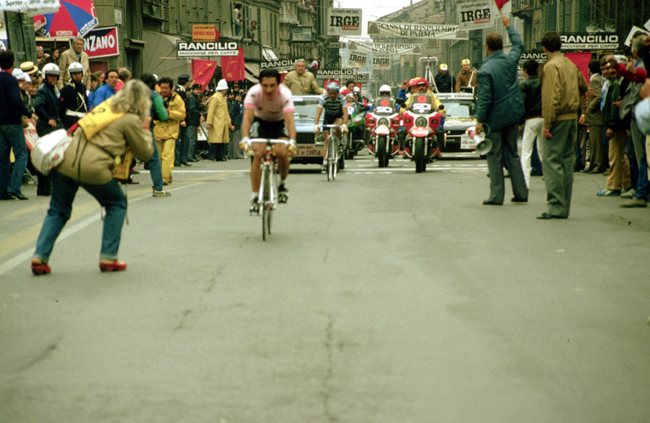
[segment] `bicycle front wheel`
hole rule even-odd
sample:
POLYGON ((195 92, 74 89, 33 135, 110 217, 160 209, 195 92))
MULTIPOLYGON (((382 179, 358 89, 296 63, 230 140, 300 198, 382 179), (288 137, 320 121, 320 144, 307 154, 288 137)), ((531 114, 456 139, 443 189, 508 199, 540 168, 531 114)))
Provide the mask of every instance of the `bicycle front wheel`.
POLYGON ((337 175, 338 167, 338 147, 337 143, 333 140, 332 144, 332 148, 331 153, 332 151, 332 174, 333 180, 335 180, 337 175))

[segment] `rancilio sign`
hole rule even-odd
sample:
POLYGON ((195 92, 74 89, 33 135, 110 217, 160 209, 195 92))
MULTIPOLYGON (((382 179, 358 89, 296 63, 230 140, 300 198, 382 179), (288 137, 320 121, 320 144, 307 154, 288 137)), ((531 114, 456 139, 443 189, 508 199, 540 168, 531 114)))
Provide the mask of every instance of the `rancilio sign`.
POLYGON ((615 50, 619 48, 619 38, 617 34, 600 34, 596 33, 592 34, 587 34, 581 33, 579 34, 562 34, 561 39, 562 45, 560 50, 615 50))
POLYGON ((216 56, 238 56, 238 46, 236 42, 191 42, 177 41, 177 58, 207 57, 216 56))

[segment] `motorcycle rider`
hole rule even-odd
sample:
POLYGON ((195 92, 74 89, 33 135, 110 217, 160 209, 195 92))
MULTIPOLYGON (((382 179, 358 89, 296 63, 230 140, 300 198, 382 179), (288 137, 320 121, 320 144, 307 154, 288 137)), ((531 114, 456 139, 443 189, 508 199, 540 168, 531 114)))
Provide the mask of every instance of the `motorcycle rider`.
POLYGON ((83 81, 83 67, 79 62, 75 62, 69 65, 68 71, 71 77, 70 81, 60 90, 59 105, 59 112, 64 129, 68 130, 81 118, 87 113, 87 91, 83 81))
MULTIPOLYGON (((335 82, 330 82, 327 86, 327 92, 321 96, 317 109, 315 121, 314 133, 318 135, 321 129, 319 125, 320 117, 325 108, 325 113, 323 121, 323 125, 343 125, 339 128, 336 128, 337 139, 341 140, 342 134, 348 133, 347 123, 348 121, 347 104, 346 97, 339 93, 339 84, 335 82)), ((324 129, 323 134, 325 141, 323 155, 323 167, 326 168, 327 164, 326 158, 328 142, 329 129, 324 129)))
MULTIPOLYGON (((429 85, 428 81, 424 78, 417 78, 416 85, 417 89, 417 93, 422 94, 426 94, 430 96, 431 103, 430 103, 432 111, 439 111, 444 118, 446 115, 444 108, 441 109, 442 104, 437 98, 435 94, 429 89, 429 85)), ((444 144, 444 133, 439 127, 436 132, 436 136, 437 140, 438 148, 441 148, 444 144)), ((409 109, 416 95, 411 95, 408 100, 406 104, 404 109, 409 109)))

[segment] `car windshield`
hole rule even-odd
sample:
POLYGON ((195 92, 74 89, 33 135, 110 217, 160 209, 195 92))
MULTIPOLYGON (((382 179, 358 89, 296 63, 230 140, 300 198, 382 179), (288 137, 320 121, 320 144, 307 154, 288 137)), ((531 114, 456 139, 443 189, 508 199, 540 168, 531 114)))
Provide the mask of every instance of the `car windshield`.
POLYGON ((300 120, 307 119, 314 120, 316 116, 316 113, 319 100, 318 98, 293 98, 295 111, 294 112, 295 118, 300 120))
POLYGON ((453 117, 454 118, 471 118, 475 116, 475 103, 472 101, 445 101, 444 104, 447 118, 453 117))

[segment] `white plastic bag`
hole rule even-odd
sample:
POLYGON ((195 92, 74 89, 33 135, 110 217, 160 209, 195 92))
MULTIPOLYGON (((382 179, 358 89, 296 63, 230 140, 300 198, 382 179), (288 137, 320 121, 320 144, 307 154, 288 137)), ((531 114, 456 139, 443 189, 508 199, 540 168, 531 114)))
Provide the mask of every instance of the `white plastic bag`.
POLYGON ((35 145, 31 155, 31 159, 33 164, 38 171, 44 175, 48 175, 50 171, 63 162, 65 152, 72 141, 72 137, 68 135, 66 129, 59 129, 40 138, 35 145))

